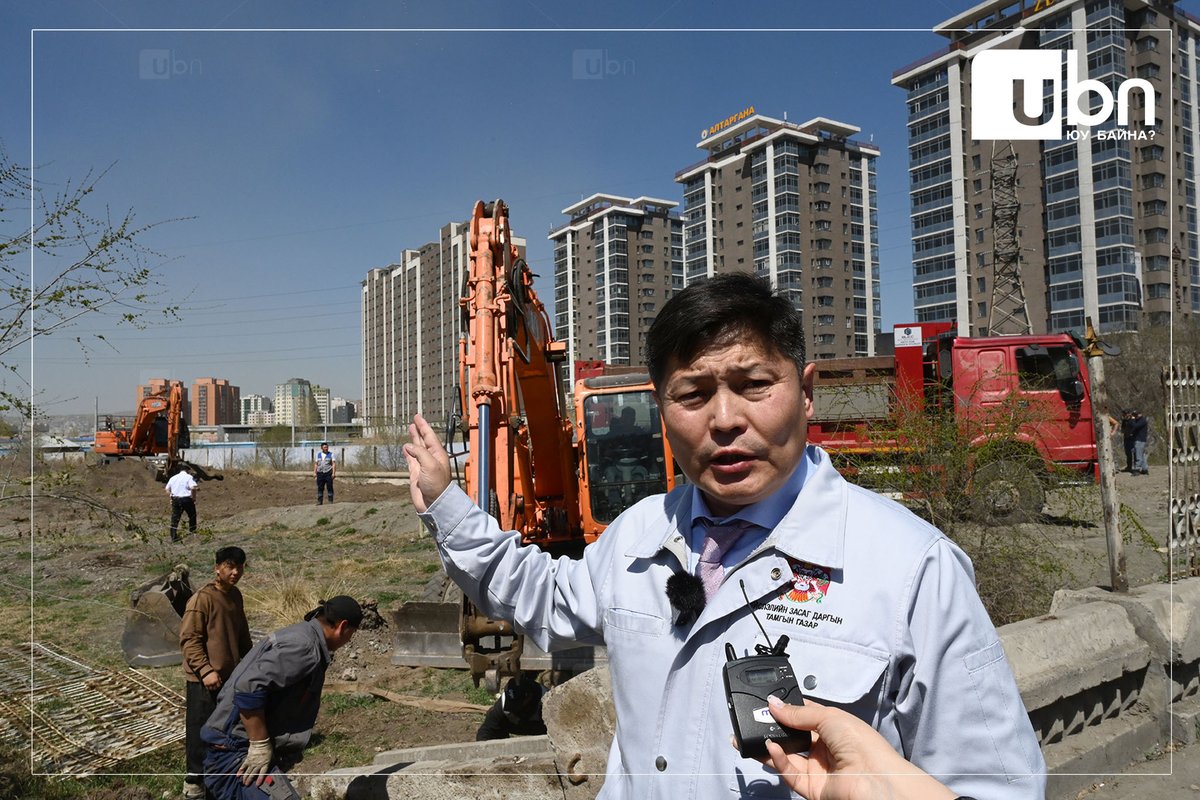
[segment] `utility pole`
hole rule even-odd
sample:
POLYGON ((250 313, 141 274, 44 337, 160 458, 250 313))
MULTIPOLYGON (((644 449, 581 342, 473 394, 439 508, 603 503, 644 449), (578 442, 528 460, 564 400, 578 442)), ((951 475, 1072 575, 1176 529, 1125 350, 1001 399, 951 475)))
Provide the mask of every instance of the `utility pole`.
POLYGON ((1104 379, 1103 356, 1120 354, 1100 341, 1089 316, 1086 320, 1086 336, 1087 346, 1084 351, 1091 380, 1093 423, 1097 446, 1103 516, 1109 561, 1111 587, 1114 592, 1127 593, 1129 588, 1123 540, 1120 533, 1119 518, 1120 505, 1115 480, 1115 466, 1112 449, 1112 431, 1110 430, 1107 397, 1104 379))

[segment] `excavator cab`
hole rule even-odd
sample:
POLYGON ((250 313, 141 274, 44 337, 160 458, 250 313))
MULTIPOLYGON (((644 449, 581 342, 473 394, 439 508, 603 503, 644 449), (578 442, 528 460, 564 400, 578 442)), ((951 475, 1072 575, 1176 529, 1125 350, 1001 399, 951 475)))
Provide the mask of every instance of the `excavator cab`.
POLYGON ((661 415, 645 374, 594 376, 577 384, 577 422, 580 444, 582 476, 580 501, 586 539, 591 541, 620 513, 645 497, 665 492, 674 485, 672 464, 662 431, 661 415))

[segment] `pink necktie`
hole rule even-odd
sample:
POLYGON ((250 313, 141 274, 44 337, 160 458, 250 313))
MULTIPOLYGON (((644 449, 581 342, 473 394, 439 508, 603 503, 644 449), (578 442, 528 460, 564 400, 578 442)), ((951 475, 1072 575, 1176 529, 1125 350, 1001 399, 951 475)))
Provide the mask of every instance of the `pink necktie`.
POLYGON ((741 537, 752 523, 741 520, 735 520, 727 524, 718 525, 708 521, 704 522, 707 530, 699 560, 698 575, 704 586, 706 600, 711 599, 722 582, 725 570, 722 561, 723 556, 741 537))

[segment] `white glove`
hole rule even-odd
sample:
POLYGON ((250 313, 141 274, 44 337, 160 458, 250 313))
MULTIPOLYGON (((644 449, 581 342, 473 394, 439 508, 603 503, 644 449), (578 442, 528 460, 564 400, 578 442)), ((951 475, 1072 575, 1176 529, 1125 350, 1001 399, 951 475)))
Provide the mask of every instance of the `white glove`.
POLYGON ((251 740, 249 746, 246 757, 239 768, 237 773, 242 779, 243 785, 249 785, 253 782, 260 785, 267 775, 273 756, 273 746, 271 738, 260 740, 251 740))

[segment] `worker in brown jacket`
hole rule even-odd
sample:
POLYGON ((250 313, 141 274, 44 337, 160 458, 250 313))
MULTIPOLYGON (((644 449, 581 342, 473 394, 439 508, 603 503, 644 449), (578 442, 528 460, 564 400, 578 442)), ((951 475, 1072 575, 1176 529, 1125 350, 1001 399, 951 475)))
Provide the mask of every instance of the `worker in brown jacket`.
POLYGON ((203 781, 203 767, 206 747, 200 739, 200 730, 216 706, 218 691, 242 658, 250 651, 252 644, 241 594, 236 585, 244 573, 246 556, 241 547, 229 546, 217 550, 215 555, 214 580, 201 588, 189 600, 183 615, 180 631, 180 643, 186 680, 186 774, 183 795, 186 800, 198 800, 207 796, 203 781))

